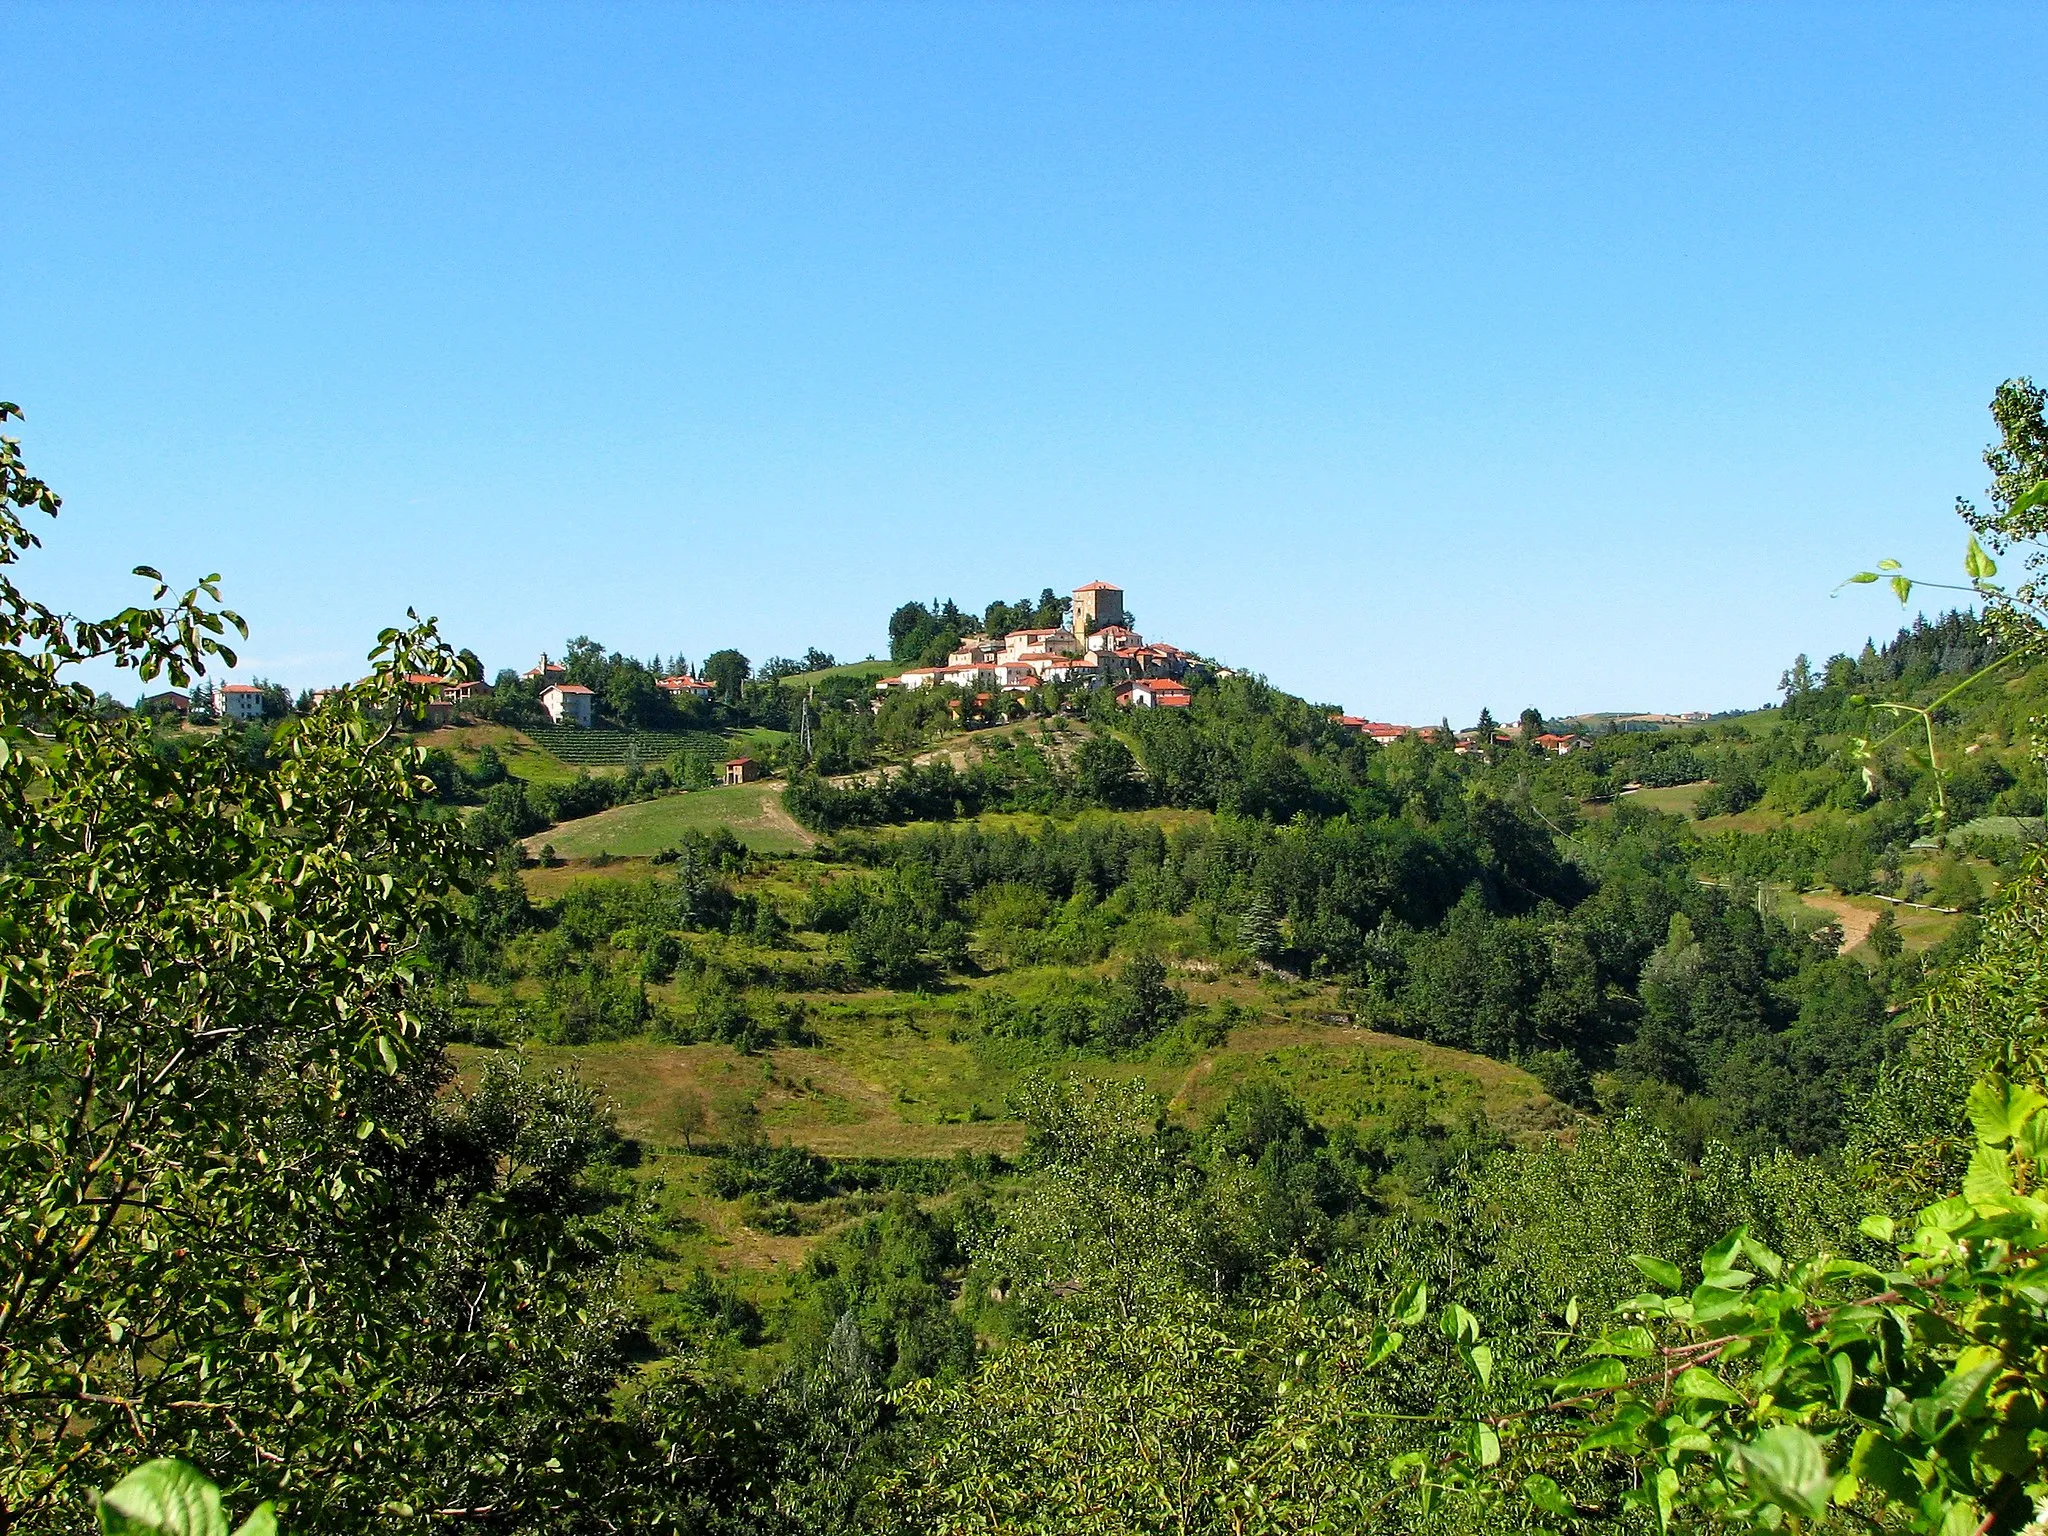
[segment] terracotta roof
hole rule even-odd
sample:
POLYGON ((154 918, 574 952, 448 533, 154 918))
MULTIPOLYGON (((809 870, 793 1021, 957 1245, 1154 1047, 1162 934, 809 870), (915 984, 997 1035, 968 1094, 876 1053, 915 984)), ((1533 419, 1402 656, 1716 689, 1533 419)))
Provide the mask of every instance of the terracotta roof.
POLYGON ((1078 592, 1086 591, 1105 590, 1122 592, 1122 588, 1111 583, 1100 581, 1095 581, 1074 590, 1078 592))
POLYGON ((577 694, 590 695, 594 691, 582 685, 570 684, 558 684, 552 685, 552 690, 564 694, 577 694))
POLYGON ((740 757, 726 761, 725 766, 730 767, 751 764, 754 760, 749 757, 740 757))
POLYGON ((223 684, 220 691, 227 693, 259 694, 265 691, 261 687, 247 684, 223 684))

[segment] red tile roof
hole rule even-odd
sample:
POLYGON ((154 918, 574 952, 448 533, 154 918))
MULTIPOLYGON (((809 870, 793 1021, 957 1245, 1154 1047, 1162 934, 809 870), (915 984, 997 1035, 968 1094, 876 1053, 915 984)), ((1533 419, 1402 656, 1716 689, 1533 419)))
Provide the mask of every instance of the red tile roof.
POLYGON ((555 691, 564 694, 577 694, 590 695, 594 691, 582 685, 570 684, 557 684, 552 686, 555 691))
POLYGON ((1095 581, 1074 590, 1078 592, 1100 590, 1104 590, 1121 592, 1123 589, 1111 583, 1100 581, 1095 581))

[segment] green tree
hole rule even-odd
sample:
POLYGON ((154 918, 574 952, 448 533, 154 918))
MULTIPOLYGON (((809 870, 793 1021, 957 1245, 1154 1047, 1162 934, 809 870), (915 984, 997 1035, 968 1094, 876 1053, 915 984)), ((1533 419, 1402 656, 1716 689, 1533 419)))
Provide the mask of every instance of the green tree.
POLYGON ((1122 740, 1105 732, 1098 732, 1081 743, 1074 756, 1075 784, 1088 803, 1115 809, 1127 808, 1142 802, 1144 785, 1138 775, 1136 759, 1122 740))
POLYGON ((446 672, 456 661, 429 621, 380 636, 372 675, 251 760, 222 738, 163 754, 141 719, 106 719, 67 671, 89 660, 184 685, 205 667, 235 660, 223 636, 244 629, 208 580, 175 599, 155 575, 155 603, 94 623, 37 604, 3 574, 35 540, 20 514, 58 511, 58 499, 0 437, 0 882, 0 1105, 0 1526, 16 1532, 73 1530, 84 1493, 140 1458, 175 1453, 207 1468, 236 1495, 277 1496, 306 1530, 365 1530, 397 1509, 494 1510, 510 1521, 546 1524, 570 1490, 545 1464, 598 1422, 616 1369, 603 1242, 583 1224, 576 1190, 595 1145, 589 1097, 508 1080, 453 1096, 426 967, 448 933, 468 860, 457 823, 433 815, 423 753, 386 727, 413 672, 446 672))
POLYGON ((729 705, 737 705, 740 701, 743 688, 752 671, 748 658, 736 650, 728 648, 714 652, 705 659, 702 666, 702 677, 716 686, 721 701, 729 705))

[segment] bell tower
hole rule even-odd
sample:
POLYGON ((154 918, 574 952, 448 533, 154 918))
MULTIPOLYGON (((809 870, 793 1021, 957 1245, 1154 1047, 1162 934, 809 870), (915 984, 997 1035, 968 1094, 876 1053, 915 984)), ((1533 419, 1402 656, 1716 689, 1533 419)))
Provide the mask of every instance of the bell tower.
POLYGON ((1071 621, 1072 630, 1078 640, 1085 640, 1089 634, 1109 625, 1122 625, 1126 623, 1122 589, 1106 582, 1096 581, 1075 590, 1073 594, 1071 621))

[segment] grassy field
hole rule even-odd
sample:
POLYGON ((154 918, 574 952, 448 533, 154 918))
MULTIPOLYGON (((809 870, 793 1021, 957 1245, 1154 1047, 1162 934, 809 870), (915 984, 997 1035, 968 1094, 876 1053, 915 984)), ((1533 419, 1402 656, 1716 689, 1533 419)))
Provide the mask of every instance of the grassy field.
POLYGON ((494 748, 512 776, 532 783, 559 783, 574 780, 578 770, 549 753, 522 732, 509 727, 492 724, 452 725, 417 735, 419 745, 448 751, 464 769, 474 764, 483 746, 494 748))
POLYGON ((834 678, 852 677, 875 680, 899 673, 907 663, 895 663, 887 661, 864 661, 840 665, 816 671, 789 675, 781 680, 783 687, 800 690, 806 686, 834 678))
POLYGON ((1668 814, 1690 816, 1699 798, 1709 786, 1709 781, 1701 781, 1690 784, 1643 789, 1626 793, 1625 798, 1636 805, 1668 814))
MULTIPOLYGON (((621 1131, 643 1144, 640 1182, 664 1212, 664 1285, 700 1264, 732 1275, 765 1299, 820 1241, 877 1203, 835 1201, 801 1212, 803 1231, 768 1230, 747 1201, 720 1201, 708 1189, 709 1154, 724 1137, 755 1133, 832 1157, 947 1158, 960 1153, 1018 1154, 1027 1130, 1010 1112, 1011 1093, 1029 1073, 1143 1080, 1189 1126, 1206 1122, 1240 1084, 1260 1076, 1280 1081, 1319 1119, 1361 1127, 1419 1118, 1453 1126, 1477 1112, 1513 1137, 1552 1133, 1577 1121, 1523 1072, 1486 1058, 1319 1021, 1332 1000, 1327 988, 1225 979, 1189 983, 1197 1001, 1239 1000, 1247 1019, 1212 1047, 1162 1045, 1132 1061, 1069 1057, 961 1032, 946 1000, 884 993, 811 999, 822 1045, 746 1055, 724 1045, 619 1044, 523 1048, 532 1066, 571 1071, 604 1092, 621 1131), (691 1105, 704 1113, 685 1137, 691 1105)), ((471 1083, 490 1052, 457 1046, 458 1073, 471 1083)))
POLYGON ((753 784, 687 792, 629 804, 556 826, 527 840, 528 850, 537 855, 543 846, 552 846, 560 858, 582 860, 604 853, 617 858, 645 858, 675 845, 686 831, 708 832, 723 825, 752 850, 765 853, 798 852, 811 846, 817 841, 782 810, 782 784, 762 780, 753 784))

